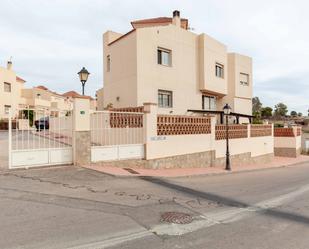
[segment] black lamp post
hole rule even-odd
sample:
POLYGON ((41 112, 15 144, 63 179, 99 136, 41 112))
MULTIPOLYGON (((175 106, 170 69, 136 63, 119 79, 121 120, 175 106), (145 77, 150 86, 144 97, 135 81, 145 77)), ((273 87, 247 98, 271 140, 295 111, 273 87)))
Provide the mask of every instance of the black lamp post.
POLYGON ((87 68, 86 70, 84 66, 80 71, 81 72, 78 72, 79 77, 82 84, 82 95, 84 95, 84 90, 85 84, 87 80, 90 73, 87 70, 87 68))
POLYGON ((229 144, 229 132, 228 117, 231 111, 231 107, 227 104, 225 104, 225 106, 223 108, 224 113, 226 117, 226 165, 225 170, 231 170, 230 161, 229 144))

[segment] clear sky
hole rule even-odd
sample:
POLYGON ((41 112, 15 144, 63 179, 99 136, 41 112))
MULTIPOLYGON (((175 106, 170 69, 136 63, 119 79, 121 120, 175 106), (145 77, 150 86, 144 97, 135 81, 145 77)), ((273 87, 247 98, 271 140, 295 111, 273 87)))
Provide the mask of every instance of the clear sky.
POLYGON ((274 106, 277 102, 285 102, 290 110, 302 111, 305 115, 309 107, 309 33, 308 29, 309 21, 309 1, 301 0, 173 0, 65 0, 0 0, 0 64, 4 67, 8 57, 12 56, 15 69, 19 76, 27 80, 26 86, 44 85, 61 93, 72 89, 80 92, 81 85, 78 79, 77 73, 84 65, 91 73, 89 80, 86 84, 86 94, 94 96, 95 90, 103 86, 102 53, 102 34, 107 30, 112 30, 124 33, 131 29, 130 21, 138 19, 166 16, 171 16, 174 9, 181 10, 181 16, 189 19, 189 23, 196 33, 207 33, 227 45, 230 52, 242 53, 253 57, 254 65, 253 73, 254 81, 254 95, 259 96, 264 105, 274 106))

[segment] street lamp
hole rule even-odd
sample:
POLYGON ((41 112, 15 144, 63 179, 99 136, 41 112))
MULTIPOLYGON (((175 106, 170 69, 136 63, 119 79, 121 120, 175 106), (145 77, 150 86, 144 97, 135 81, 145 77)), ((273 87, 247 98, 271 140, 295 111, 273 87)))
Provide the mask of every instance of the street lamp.
POLYGON ((87 70, 87 68, 86 70, 84 66, 80 71, 81 72, 78 72, 79 77, 82 84, 82 95, 84 95, 84 87, 90 73, 87 70))
POLYGON ((226 117, 226 166, 225 170, 231 170, 230 163, 229 145, 229 133, 228 116, 230 115, 231 111, 231 107, 227 104, 225 104, 225 106, 223 108, 224 113, 226 117))

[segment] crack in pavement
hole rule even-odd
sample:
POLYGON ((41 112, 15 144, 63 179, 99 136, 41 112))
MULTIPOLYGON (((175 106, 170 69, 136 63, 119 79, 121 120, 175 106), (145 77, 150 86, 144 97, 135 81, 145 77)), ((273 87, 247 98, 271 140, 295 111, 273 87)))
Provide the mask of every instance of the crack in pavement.
POLYGON ((107 193, 108 191, 107 189, 103 190, 96 190, 91 187, 83 185, 78 185, 74 186, 66 183, 58 182, 49 180, 45 180, 41 178, 37 177, 30 176, 26 176, 13 173, 6 173, 2 175, 5 176, 13 176, 22 179, 24 179, 36 181, 43 183, 49 183, 55 185, 59 185, 65 188, 74 189, 84 189, 92 193, 107 193))

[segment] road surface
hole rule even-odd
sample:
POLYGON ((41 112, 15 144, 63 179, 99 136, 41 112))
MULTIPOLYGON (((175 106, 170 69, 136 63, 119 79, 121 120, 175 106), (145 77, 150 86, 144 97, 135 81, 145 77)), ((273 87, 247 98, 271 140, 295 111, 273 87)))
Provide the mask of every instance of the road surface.
POLYGON ((0 248, 76 248, 80 249, 95 248, 119 248, 134 249, 145 248, 149 249, 160 248, 229 249, 234 248, 307 249, 309 244, 309 163, 283 168, 223 175, 188 177, 168 179, 160 178, 117 178, 83 168, 65 167, 0 172, 0 222, 1 226, 0 241, 0 248), (180 225, 161 222, 161 215, 166 212, 181 212, 193 216, 192 223, 180 225))

